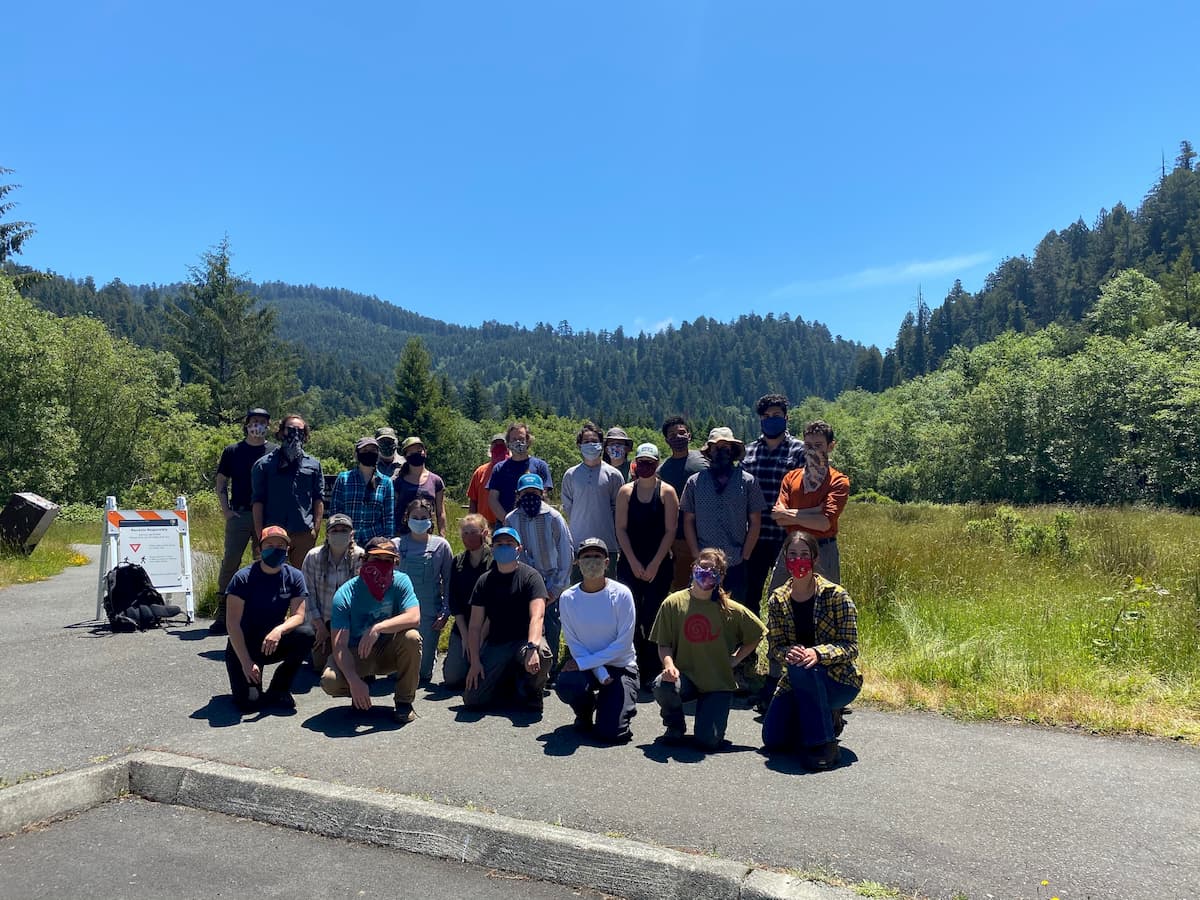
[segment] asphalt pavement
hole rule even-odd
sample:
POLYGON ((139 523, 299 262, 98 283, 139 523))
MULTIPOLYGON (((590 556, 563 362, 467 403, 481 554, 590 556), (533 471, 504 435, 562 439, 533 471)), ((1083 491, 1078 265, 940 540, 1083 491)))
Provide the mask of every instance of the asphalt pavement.
POLYGON ((390 721, 390 681, 375 683, 376 714, 364 716, 325 696, 307 672, 301 676, 295 714, 238 717, 228 698, 223 664, 224 640, 207 636, 206 621, 140 634, 112 634, 92 621, 97 573, 95 563, 42 583, 0 590, 0 651, 7 664, 0 699, 0 779, 77 767, 127 750, 149 748, 400 794, 725 858, 881 882, 936 897, 1043 897, 1080 898, 1200 897, 1200 753, 1193 747, 1161 740, 1105 737, 1007 723, 969 724, 932 714, 856 710, 843 736, 843 766, 811 776, 792 761, 759 755, 760 726, 751 710, 733 710, 729 728, 732 750, 714 755, 664 745, 654 703, 640 704, 631 745, 598 747, 576 736, 570 710, 550 696, 541 718, 522 713, 482 715, 466 711, 453 694, 419 692, 416 723, 400 728, 390 721))

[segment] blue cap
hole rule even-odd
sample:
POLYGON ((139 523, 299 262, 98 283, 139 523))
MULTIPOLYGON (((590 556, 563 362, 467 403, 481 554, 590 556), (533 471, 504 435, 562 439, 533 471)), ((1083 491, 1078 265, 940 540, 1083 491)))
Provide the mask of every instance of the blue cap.
POLYGON ((493 544, 496 538, 506 535, 512 537, 518 544, 522 543, 518 532, 514 528, 508 527, 503 527, 496 529, 492 536, 493 544))
POLYGON ((529 488, 535 488, 540 491, 544 491, 544 484, 542 479, 539 475, 532 473, 526 473, 519 478, 517 485, 517 493, 529 488))

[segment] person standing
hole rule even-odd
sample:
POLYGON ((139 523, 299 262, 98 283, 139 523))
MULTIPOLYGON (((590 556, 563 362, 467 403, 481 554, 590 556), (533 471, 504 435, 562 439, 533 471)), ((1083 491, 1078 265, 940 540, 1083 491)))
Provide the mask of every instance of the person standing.
POLYGON ((557 599, 569 584, 573 555, 572 534, 563 516, 544 501, 542 483, 539 476, 529 473, 522 476, 518 483, 517 507, 506 516, 505 525, 523 536, 521 561, 535 569, 542 578, 547 592, 544 614, 545 638, 552 655, 552 665, 558 660, 561 623, 557 599))
POLYGON ((380 449, 377 440, 371 437, 363 437, 355 444, 356 466, 338 474, 333 487, 329 508, 330 514, 346 514, 351 518, 356 539, 363 545, 376 536, 390 537, 394 535, 394 492, 392 480, 377 471, 380 449))
POLYGON ((673 488, 656 477, 660 451, 653 443, 643 443, 637 448, 633 469, 636 479, 621 488, 617 499, 616 528, 622 553, 617 568, 617 578, 629 588, 634 599, 637 616, 635 642, 641 686, 648 689, 661 670, 656 644, 650 640, 650 632, 662 602, 669 592, 674 569, 670 555, 678 519, 678 499, 673 488))
POLYGON ((407 534, 407 526, 404 522, 405 512, 412 500, 420 495, 430 499, 434 512, 433 522, 437 535, 444 535, 446 527, 445 500, 445 486, 441 477, 426 468, 427 456, 425 445, 420 437, 411 436, 406 438, 401 447, 404 462, 394 475, 395 524, 397 536, 407 534))
POLYGON ((253 561, 260 558, 260 548, 251 508, 251 472, 254 465, 262 456, 274 449, 275 445, 265 442, 269 424, 269 412, 262 408, 254 408, 247 411, 243 421, 243 440, 225 447, 219 461, 215 483, 217 499, 225 520, 224 551, 217 581, 219 599, 216 614, 209 630, 212 635, 226 635, 226 587, 233 574, 242 567, 241 562, 247 543, 251 544, 253 561))
POLYGON ((663 670, 654 683, 654 696, 659 705, 665 729, 664 740, 676 743, 687 734, 683 705, 693 699, 697 700, 694 733, 696 742, 705 750, 717 750, 724 739, 732 697, 737 685, 733 669, 755 651, 766 630, 760 619, 749 610, 729 597, 721 586, 728 569, 724 553, 714 548, 704 548, 698 555, 689 589, 668 595, 650 633, 657 646, 663 670))
POLYGON ((324 513, 324 481, 320 462, 305 452, 304 447, 310 433, 306 421, 300 415, 290 414, 281 421, 276 436, 281 445, 260 458, 252 468, 252 512, 255 531, 260 536, 264 527, 274 525, 284 528, 290 540, 289 563, 296 568, 301 567, 306 553, 315 546, 324 513))
POLYGON ((598 426, 591 422, 586 422, 577 434, 576 442, 583 461, 564 472, 561 485, 562 513, 568 522, 573 539, 580 542, 589 538, 600 538, 611 550, 608 574, 615 574, 617 540, 615 526, 617 496, 625 481, 620 472, 602 460, 603 450, 598 426))
POLYGON ((497 522, 503 522, 508 513, 515 508, 518 482, 525 473, 536 474, 541 478, 544 493, 548 495, 553 487, 549 466, 543 459, 529 455, 535 437, 524 422, 514 422, 506 430, 506 441, 510 456, 507 460, 497 463, 493 469, 487 485, 489 502, 497 522))
POLYGON ((427 497, 419 496, 411 500, 405 511, 404 521, 407 531, 396 538, 394 543, 400 558, 400 571, 409 576, 418 598, 420 609, 419 629, 422 641, 422 650, 419 683, 428 684, 432 681, 439 635, 449 616, 448 594, 452 569, 453 555, 450 545, 443 537, 431 534, 433 507, 427 497))
POLYGON ((287 711, 296 708, 290 689, 295 676, 312 647, 314 631, 305 624, 305 604, 308 592, 302 573, 287 562, 289 539, 287 532, 279 526, 266 526, 261 535, 262 557, 236 573, 227 586, 227 615, 228 637, 224 660, 235 706, 242 712, 250 712, 263 707, 273 707, 287 711), (262 692, 264 666, 273 663, 279 664, 268 688, 262 692))
POLYGON ((469 504, 468 509, 469 513, 482 515, 489 529, 495 525, 497 519, 489 501, 487 486, 492 472, 495 466, 509 458, 506 436, 502 433, 497 433, 492 436, 489 451, 489 460, 476 468, 469 483, 467 494, 469 504))
MULTIPOLYGON (((663 422, 661 430, 672 454, 662 462, 658 468, 658 477, 675 490, 677 496, 681 499, 687 479, 707 466, 707 461, 699 451, 690 449, 691 436, 687 421, 683 416, 676 415, 668 418, 663 422)), ((686 539, 681 515, 676 528, 674 541, 672 545, 673 569, 671 590, 684 589, 690 582, 694 556, 686 539)))
POLYGON ((379 447, 379 458, 375 469, 382 477, 390 479, 394 476, 396 469, 401 465, 401 460, 397 457, 398 443, 398 437, 395 430, 387 425, 376 430, 374 435, 379 447))
POLYGON ((744 455, 744 444, 735 438, 729 427, 719 427, 712 430, 701 451, 709 461, 709 467, 689 478, 680 502, 686 538, 693 555, 698 558, 701 547, 713 547, 722 551, 727 562, 721 581, 725 591, 740 603, 745 596, 745 561, 752 553, 758 538, 762 513, 768 506, 754 477, 734 465, 744 455))
POLYGON ((306 622, 314 631, 312 658, 314 669, 319 676, 324 670, 332 651, 331 636, 331 621, 333 597, 340 587, 358 574, 364 550, 355 543, 352 520, 345 513, 335 513, 328 519, 324 543, 308 552, 303 562, 302 570, 309 593, 306 608, 306 622))
POLYGON ((604 442, 604 452, 608 462, 620 472, 623 481, 628 481, 631 464, 630 455, 633 450, 633 442, 623 428, 613 427, 606 432, 604 442))
POLYGON ((580 543, 577 562, 584 580, 564 591, 560 600, 564 638, 572 658, 565 663, 556 683, 556 694, 574 710, 576 727, 607 743, 624 743, 633 738, 629 723, 636 712, 638 671, 633 643, 636 617, 633 595, 626 586, 605 576, 608 563, 608 547, 600 538, 587 538, 580 543))

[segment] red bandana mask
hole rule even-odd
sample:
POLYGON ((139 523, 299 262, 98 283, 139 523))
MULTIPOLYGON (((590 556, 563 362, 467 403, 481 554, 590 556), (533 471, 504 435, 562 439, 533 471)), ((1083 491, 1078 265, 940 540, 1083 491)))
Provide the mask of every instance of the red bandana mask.
POLYGON ((368 588, 372 596, 378 601, 382 601, 388 589, 393 583, 394 562, 379 560, 366 560, 360 568, 360 576, 368 588))

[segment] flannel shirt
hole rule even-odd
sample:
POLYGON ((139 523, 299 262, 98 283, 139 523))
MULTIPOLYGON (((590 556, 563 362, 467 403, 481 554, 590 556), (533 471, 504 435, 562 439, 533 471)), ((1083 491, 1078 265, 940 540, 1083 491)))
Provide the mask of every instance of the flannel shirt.
POLYGON ((391 538, 396 533, 393 525, 394 490, 393 481, 374 472, 369 486, 364 480, 358 466, 339 473, 334 484, 329 509, 330 515, 344 513, 350 516, 353 523, 355 543, 363 548, 372 537, 380 536, 391 538))
MULTIPOLYGON (((863 680, 854 662, 858 654, 857 615, 856 607, 844 588, 815 574, 816 590, 813 612, 816 643, 812 648, 818 653, 820 665, 824 665, 830 677, 839 682, 861 688, 863 680)), ((768 652, 781 666, 783 670, 777 691, 791 690, 785 659, 788 649, 797 644, 797 630, 792 609, 790 591, 792 581, 790 577, 786 583, 771 593, 768 602, 768 652)))
POLYGON ((354 545, 348 548, 341 561, 334 563, 327 545, 323 544, 309 551, 302 563, 302 571, 310 592, 306 602, 306 620, 310 625, 319 618, 327 623, 331 620, 333 596, 341 586, 357 575, 365 552, 361 547, 354 545))
MULTIPOLYGON (((765 437, 761 437, 747 446, 741 468, 755 476, 769 505, 774 504, 784 477, 789 471, 803 466, 805 462, 803 442, 785 431, 781 442, 773 451, 769 448, 765 437)), ((768 510, 763 514, 759 538, 760 542, 783 543, 787 531, 773 521, 768 510)))

